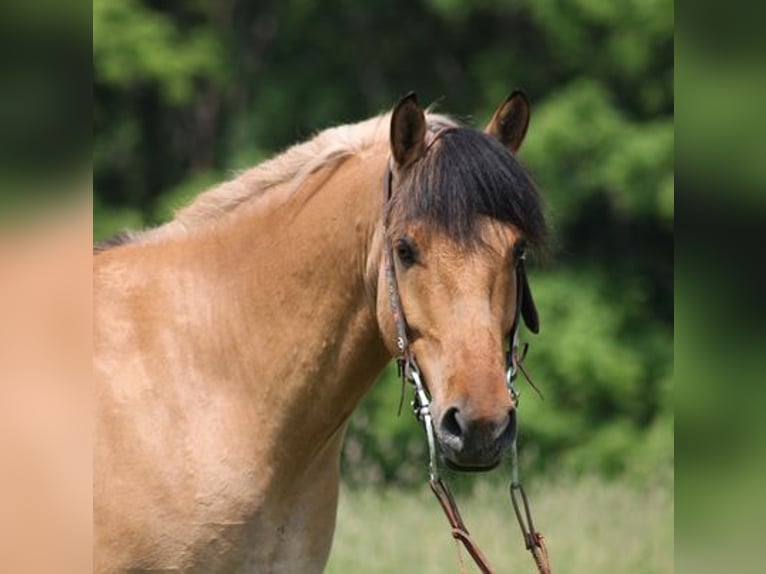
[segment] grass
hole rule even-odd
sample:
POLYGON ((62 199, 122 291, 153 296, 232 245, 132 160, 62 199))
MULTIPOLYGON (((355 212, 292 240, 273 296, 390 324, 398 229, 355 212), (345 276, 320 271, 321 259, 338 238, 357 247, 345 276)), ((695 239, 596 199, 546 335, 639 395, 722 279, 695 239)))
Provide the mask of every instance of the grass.
MULTIPOLYGON (((530 482, 527 488, 536 525, 547 538, 553 572, 568 574, 666 574, 674 572, 674 551, 673 482, 671 472, 651 485, 616 481, 608 482, 593 476, 562 480, 530 482)), ((326 573, 330 574, 363 573, 460 573, 455 544, 440 508, 425 483, 415 491, 342 489, 334 543, 326 573)), ((461 513, 472 535, 499 573, 533 573, 536 569, 522 542, 505 486, 491 484, 477 476, 478 485, 472 495, 457 495, 461 513)), ((467 572, 477 572, 468 555, 463 551, 467 572)))

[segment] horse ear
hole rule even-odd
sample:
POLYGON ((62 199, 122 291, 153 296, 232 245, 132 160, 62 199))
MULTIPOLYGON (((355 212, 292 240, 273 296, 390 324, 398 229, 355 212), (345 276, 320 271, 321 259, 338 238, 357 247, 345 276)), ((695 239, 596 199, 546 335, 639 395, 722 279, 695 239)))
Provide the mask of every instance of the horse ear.
POLYGON ((497 109, 485 130, 488 134, 494 136, 514 154, 518 151, 523 141, 528 127, 530 116, 530 105, 524 93, 515 89, 497 109))
POLYGON ((392 155, 398 166, 405 167, 411 164, 421 157, 425 151, 426 121, 424 112, 418 104, 414 93, 410 92, 395 107, 391 118, 390 141, 392 155))

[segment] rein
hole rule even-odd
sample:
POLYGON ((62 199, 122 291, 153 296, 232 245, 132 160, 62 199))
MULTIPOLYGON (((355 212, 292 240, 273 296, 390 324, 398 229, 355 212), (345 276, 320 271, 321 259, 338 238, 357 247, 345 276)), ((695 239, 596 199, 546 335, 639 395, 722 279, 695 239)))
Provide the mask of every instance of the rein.
MULTIPOLYGON (((407 325, 402 306, 395 272, 392 242, 385 224, 385 211, 392 194, 393 173, 389 162, 386 170, 384 185, 384 243, 383 256, 391 309, 396 330, 396 346, 399 354, 397 358, 398 372, 402 382, 402 397, 399 408, 403 400, 405 380, 414 386, 413 413, 424 427, 429 451, 429 485, 440 504, 450 525, 452 538, 463 545, 483 574, 496 574, 494 570, 471 536, 461 517, 455 500, 447 484, 439 474, 436 440, 428 393, 424 385, 420 370, 410 347, 407 325)), ((512 476, 509 490, 511 501, 524 541, 526 549, 530 551, 540 574, 551 574, 547 548, 542 534, 535 529, 527 496, 519 478, 517 445, 515 437, 511 449, 512 476)), ((517 295, 513 326, 508 336, 509 346, 506 356, 506 384, 517 408, 519 403, 519 392, 514 386, 519 370, 529 379, 521 365, 527 350, 526 344, 520 355, 519 334, 522 317, 530 324, 523 306, 525 293, 532 305, 525 269, 525 255, 523 251, 515 260, 517 295)), ((450 127, 437 133, 429 144, 429 149, 450 127)), ((537 316, 535 311, 531 316, 535 333, 537 328, 537 316)), ((458 555, 462 569, 464 569, 458 546, 458 555)))

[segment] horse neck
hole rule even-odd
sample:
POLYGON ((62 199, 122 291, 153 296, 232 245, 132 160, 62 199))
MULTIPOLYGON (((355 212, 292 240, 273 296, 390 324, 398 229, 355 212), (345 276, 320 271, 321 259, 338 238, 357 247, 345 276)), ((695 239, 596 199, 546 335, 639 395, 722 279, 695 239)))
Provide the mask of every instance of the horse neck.
POLYGON ((381 339, 375 309, 379 253, 377 249, 382 198, 382 177, 386 159, 383 154, 371 160, 353 156, 335 168, 326 168, 310 176, 297 192, 290 194, 276 188, 233 214, 229 223, 217 225, 209 234, 201 234, 189 248, 204 268, 204 288, 216 303, 214 322, 203 334, 209 341, 214 379, 246 381, 246 397, 259 423, 258 434, 261 444, 271 445, 273 450, 305 458, 319 452, 330 438, 339 436, 346 420, 389 359, 381 339))

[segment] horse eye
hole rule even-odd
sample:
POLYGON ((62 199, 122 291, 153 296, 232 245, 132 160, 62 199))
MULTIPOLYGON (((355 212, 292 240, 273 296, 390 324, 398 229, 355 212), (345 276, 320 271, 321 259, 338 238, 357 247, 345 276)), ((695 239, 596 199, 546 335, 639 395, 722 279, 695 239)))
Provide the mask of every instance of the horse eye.
POLYGON ((395 246, 396 254, 401 264, 406 268, 408 268, 418 262, 418 255, 416 247, 407 237, 398 241, 395 246))
POLYGON ((518 261, 519 259, 524 257, 526 253, 526 241, 519 241, 513 248, 513 253, 514 261, 518 261))

